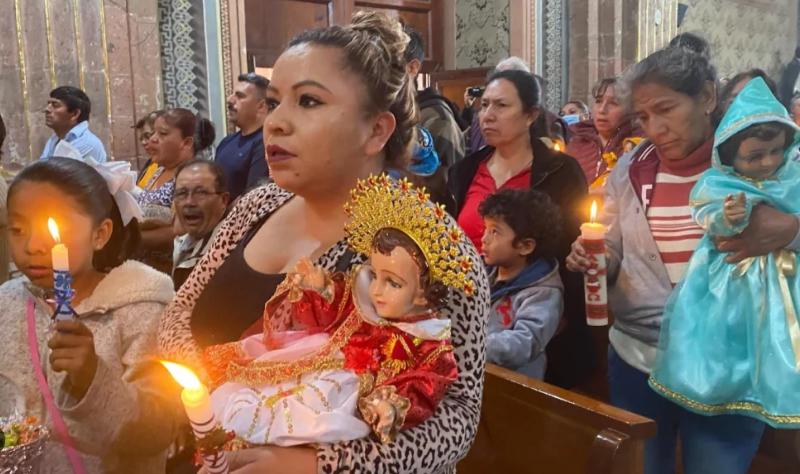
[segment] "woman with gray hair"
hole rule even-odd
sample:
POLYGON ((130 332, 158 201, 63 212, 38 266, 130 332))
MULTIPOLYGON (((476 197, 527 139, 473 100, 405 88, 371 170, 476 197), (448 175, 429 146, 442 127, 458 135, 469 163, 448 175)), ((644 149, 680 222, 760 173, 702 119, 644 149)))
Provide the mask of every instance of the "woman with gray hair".
MULTIPOLYGON (((653 54, 627 71, 620 84, 620 90, 642 125, 647 140, 632 153, 623 156, 607 181, 606 197, 599 221, 607 226, 609 308, 616 318, 609 334, 608 371, 611 400, 614 405, 655 420, 658 425, 658 436, 645 444, 645 474, 675 473, 677 433, 681 435, 684 470, 689 473, 745 474, 758 448, 765 424, 759 420, 737 415, 706 416, 683 408, 649 389, 648 378, 656 355, 663 313, 672 289, 682 277, 691 256, 704 233, 692 218, 689 194, 702 173, 711 166, 714 126, 712 115, 716 107, 715 72, 707 57, 683 47, 669 47, 653 54)), ((716 242, 720 251, 730 252, 729 261, 736 262, 748 257, 765 255, 784 248, 799 249, 798 218, 759 204, 753 209, 751 225, 737 237, 716 242)), ((590 266, 582 243, 578 238, 567 261, 569 269, 585 273, 590 266)))

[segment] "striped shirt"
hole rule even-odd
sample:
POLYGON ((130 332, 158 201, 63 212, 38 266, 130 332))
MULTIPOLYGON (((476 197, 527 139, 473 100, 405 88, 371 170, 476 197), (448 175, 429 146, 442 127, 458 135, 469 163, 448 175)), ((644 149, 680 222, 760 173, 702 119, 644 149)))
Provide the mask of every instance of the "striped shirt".
POLYGON ((692 208, 689 204, 691 191, 705 170, 709 169, 710 163, 707 159, 692 160, 694 153, 676 164, 661 161, 647 209, 647 216, 650 228, 673 287, 681 280, 690 259, 704 233, 703 229, 692 219, 692 208))

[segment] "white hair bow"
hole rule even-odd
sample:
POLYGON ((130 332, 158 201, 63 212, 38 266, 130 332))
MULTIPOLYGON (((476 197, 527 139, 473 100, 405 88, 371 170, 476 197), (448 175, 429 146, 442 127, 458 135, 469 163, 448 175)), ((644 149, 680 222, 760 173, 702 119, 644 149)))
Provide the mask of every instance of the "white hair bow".
POLYGON ((99 172, 108 185, 109 191, 117 204, 122 218, 123 224, 127 226, 134 217, 141 221, 143 217, 141 209, 136 199, 141 192, 136 183, 137 173, 130 169, 130 163, 122 161, 114 161, 103 163, 99 163, 90 156, 82 157, 79 151, 71 144, 62 140, 58 143, 52 156, 64 157, 79 160, 89 165, 99 172))

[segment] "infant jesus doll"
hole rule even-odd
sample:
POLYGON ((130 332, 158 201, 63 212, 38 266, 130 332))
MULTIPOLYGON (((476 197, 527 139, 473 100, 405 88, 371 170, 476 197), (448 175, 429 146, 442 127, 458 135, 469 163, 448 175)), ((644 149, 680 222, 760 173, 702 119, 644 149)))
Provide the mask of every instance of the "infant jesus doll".
POLYGON ((368 262, 346 274, 328 274, 304 258, 280 286, 265 308, 265 334, 250 337, 237 343, 208 348, 204 356, 206 369, 216 388, 211 397, 217 417, 225 430, 235 432, 234 449, 259 445, 289 446, 308 443, 330 443, 363 438, 373 432, 384 442, 391 442, 398 432, 421 423, 430 416, 457 375, 448 319, 441 318, 437 311, 446 305, 450 288, 471 293, 474 284, 465 277, 472 266, 469 258, 459 253, 460 232, 446 227, 444 209, 430 205, 423 190, 415 190, 406 182, 395 183, 383 176, 359 183, 346 210, 351 219, 345 228, 351 250, 370 256, 368 262))

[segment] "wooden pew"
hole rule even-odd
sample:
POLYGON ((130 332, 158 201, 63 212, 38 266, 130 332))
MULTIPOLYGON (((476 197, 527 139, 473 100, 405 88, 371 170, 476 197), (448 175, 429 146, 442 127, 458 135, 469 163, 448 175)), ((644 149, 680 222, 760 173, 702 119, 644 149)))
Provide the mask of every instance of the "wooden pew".
POLYGON ((486 373, 484 395, 478 434, 470 452, 457 468, 458 474, 514 473, 562 474, 641 474, 643 469, 644 441, 656 435, 656 425, 652 420, 615 408, 601 402, 526 377, 488 363, 486 373))

